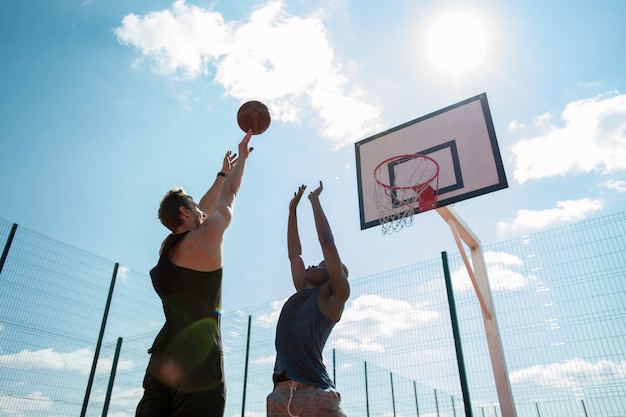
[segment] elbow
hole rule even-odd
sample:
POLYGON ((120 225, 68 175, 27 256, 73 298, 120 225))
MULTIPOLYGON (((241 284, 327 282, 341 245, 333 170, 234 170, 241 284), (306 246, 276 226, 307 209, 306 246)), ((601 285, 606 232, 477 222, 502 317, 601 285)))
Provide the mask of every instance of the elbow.
POLYGON ((319 236, 319 241, 322 246, 329 245, 334 245, 334 239, 332 235, 330 234, 323 234, 319 236))

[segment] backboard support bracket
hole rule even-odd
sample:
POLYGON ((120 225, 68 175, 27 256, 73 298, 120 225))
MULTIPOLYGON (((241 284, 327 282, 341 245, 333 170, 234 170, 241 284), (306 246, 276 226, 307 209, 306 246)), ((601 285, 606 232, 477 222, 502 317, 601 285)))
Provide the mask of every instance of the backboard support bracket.
POLYGON ((479 301, 481 308, 491 362, 501 411, 503 417, 516 417, 516 411, 514 405, 510 383, 497 322, 487 274, 487 270, 481 245, 478 238, 453 208, 451 204, 443 207, 436 208, 437 213, 443 218, 450 227, 479 301), (466 251, 461 241, 470 249, 471 265, 467 257, 466 251))

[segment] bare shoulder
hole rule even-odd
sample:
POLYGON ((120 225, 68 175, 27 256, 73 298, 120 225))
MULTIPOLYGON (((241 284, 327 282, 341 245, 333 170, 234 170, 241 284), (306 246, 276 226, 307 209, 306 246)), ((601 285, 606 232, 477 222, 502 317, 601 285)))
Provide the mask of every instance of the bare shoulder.
POLYGON ((170 255, 171 261, 176 265, 190 269, 206 272, 212 271, 222 267, 222 235, 218 235, 210 238, 204 232, 201 227, 189 232, 173 249, 170 255))

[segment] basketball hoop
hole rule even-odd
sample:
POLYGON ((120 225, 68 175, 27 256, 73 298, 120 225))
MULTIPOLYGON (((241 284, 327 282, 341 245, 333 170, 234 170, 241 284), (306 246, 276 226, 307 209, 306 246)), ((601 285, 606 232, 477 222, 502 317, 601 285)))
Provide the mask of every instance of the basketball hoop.
POLYGON ((417 213, 432 209, 437 207, 439 171, 439 165, 435 160, 425 155, 413 154, 404 154, 389 158, 381 162, 374 170, 375 186, 374 197, 378 211, 383 235, 392 233, 413 225, 413 215, 417 213))

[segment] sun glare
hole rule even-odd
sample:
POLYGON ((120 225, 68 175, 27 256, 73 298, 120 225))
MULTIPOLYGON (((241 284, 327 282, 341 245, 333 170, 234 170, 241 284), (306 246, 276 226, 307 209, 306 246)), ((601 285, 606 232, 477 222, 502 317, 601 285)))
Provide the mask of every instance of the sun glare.
POLYGON ((480 66, 484 61, 487 51, 487 31, 484 23, 474 15, 464 12, 455 12, 442 15, 433 22, 428 35, 428 55, 433 66, 440 70, 448 72, 457 77, 480 66))

